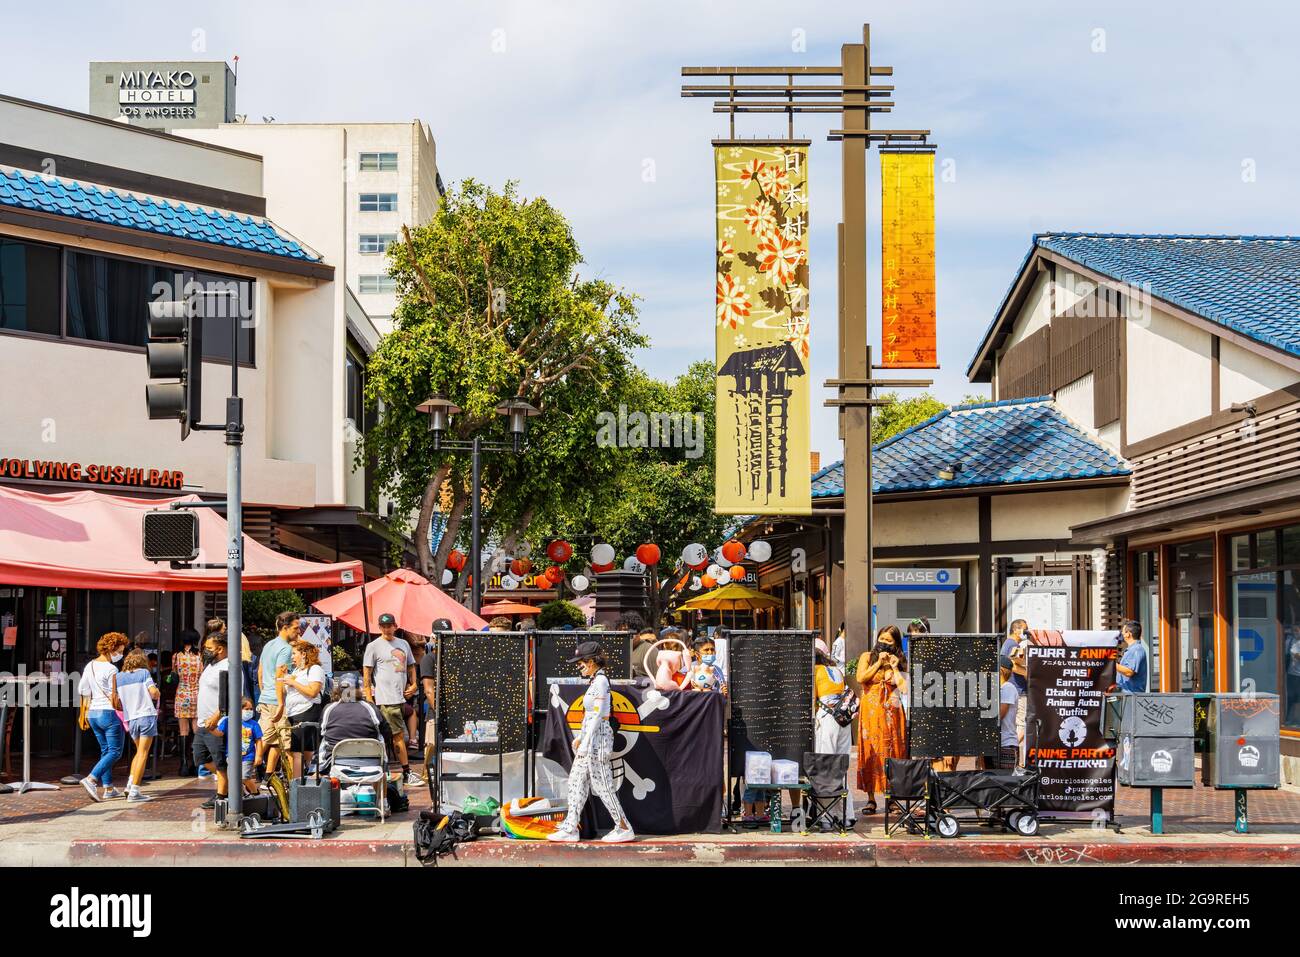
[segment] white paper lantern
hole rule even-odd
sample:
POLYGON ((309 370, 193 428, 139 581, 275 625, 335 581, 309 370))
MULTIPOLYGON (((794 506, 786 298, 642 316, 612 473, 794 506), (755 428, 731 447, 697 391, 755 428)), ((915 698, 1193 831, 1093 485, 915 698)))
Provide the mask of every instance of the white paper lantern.
POLYGON ((441 582, 443 586, 449 585, 454 581, 454 573, 449 569, 444 568, 441 577, 441 582))
POLYGON ((708 552, 704 545, 697 543, 688 544, 683 550, 681 555, 683 563, 690 567, 695 567, 706 561, 708 557, 708 552))
POLYGON ((692 591, 698 591, 702 588, 702 584, 700 576, 693 576, 689 588, 692 591))
POLYGON ((509 590, 513 590, 517 588, 519 584, 519 580, 512 575, 507 574, 501 577, 500 584, 503 589, 509 590))
POLYGON ((722 553, 721 546, 713 553, 713 559, 716 564, 724 568, 729 568, 734 563, 727 559, 722 553))
POLYGON ((625 571, 640 573, 644 573, 646 566, 637 559, 635 555, 626 557, 623 567, 625 571))
POLYGON ((516 548, 516 557, 521 558, 526 558, 530 556, 531 552, 531 545, 527 541, 519 542, 516 548))
POLYGON ((570 581, 570 585, 575 592, 583 592, 587 590, 590 584, 589 579, 585 576, 580 574, 572 577, 570 581))
POLYGON ((747 557, 752 560, 760 563, 768 561, 771 557, 772 551, 771 545, 765 541, 760 540, 752 542, 749 546, 747 557))
POLYGON ((612 563, 615 558, 615 552, 614 547, 606 543, 601 543, 593 546, 590 553, 590 557, 593 564, 598 565, 606 565, 612 563))
POLYGON ((706 571, 706 574, 718 581, 722 581, 728 579, 728 573, 726 569, 718 564, 715 563, 710 565, 706 571))

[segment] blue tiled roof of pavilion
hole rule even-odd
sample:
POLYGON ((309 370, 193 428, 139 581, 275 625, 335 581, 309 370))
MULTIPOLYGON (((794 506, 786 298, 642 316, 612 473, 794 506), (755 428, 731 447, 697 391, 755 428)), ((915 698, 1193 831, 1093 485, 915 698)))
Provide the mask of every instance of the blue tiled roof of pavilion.
POLYGON ((1029 252, 1019 266, 972 361, 972 368, 997 324, 1020 275, 1037 248, 1046 249, 1116 281, 1148 289, 1152 295, 1256 341, 1300 357, 1300 236, 1221 236, 1154 234, 1145 235, 1062 232, 1035 234, 1029 252))
MULTIPOLYGON (((876 445, 873 451, 873 491, 879 493, 950 489, 1124 476, 1132 471, 1127 463, 1061 413, 1048 396, 955 406, 876 445), (940 468, 959 462, 963 467, 950 481, 938 478, 940 468)), ((844 494, 843 462, 837 462, 812 476, 813 498, 837 497, 844 494)))
POLYGON ((264 218, 217 210, 169 200, 138 196, 86 183, 0 167, 0 205, 63 216, 178 238, 253 251, 308 262, 319 262, 321 257, 264 218))

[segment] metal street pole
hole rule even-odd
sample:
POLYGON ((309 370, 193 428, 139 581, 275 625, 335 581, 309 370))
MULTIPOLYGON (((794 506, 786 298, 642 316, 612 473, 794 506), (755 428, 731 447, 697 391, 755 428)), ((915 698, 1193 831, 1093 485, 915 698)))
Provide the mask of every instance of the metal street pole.
POLYGON ((471 587, 471 610, 476 616, 480 614, 482 589, 483 565, 481 558, 481 439, 476 435, 472 441, 471 488, 472 557, 474 564, 474 569, 471 587))
POLYGON ((226 403, 227 489, 227 653, 228 687, 226 740, 227 786, 227 827, 238 828, 242 811, 242 571, 243 557, 242 524, 242 482, 241 464, 243 424, 242 400, 238 393, 238 316, 232 315, 231 394, 226 403))

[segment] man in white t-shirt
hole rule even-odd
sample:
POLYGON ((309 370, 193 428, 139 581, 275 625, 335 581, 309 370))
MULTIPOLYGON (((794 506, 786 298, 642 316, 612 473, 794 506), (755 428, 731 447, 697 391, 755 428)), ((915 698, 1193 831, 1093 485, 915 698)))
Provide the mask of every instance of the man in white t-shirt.
POLYGON ((408 785, 417 786, 424 784, 423 779, 410 768, 407 750, 405 704, 417 691, 416 667, 413 653, 408 643, 397 635, 397 625, 394 615, 384 613, 378 618, 380 636, 367 645, 363 659, 363 695, 366 700, 376 705, 391 731, 396 761, 401 765, 403 778, 408 785))
POLYGON ((221 718, 220 684, 221 674, 228 670, 226 635, 218 632, 209 634, 204 640, 202 655, 205 666, 200 676, 197 700, 193 751, 194 761, 216 776, 217 793, 199 806, 204 809, 213 809, 217 798, 225 798, 228 792, 225 770, 225 748, 224 739, 212 732, 221 718))

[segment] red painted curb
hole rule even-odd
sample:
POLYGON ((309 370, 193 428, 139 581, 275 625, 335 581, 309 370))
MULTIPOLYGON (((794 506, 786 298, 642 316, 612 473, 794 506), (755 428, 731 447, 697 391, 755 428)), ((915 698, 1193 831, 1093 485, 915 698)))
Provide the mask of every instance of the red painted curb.
MULTIPOLYGON (((1258 843, 1170 843, 942 840, 865 840, 858 837, 812 841, 793 838, 783 841, 743 841, 646 839, 627 845, 610 846, 592 842, 557 845, 544 842, 486 839, 459 846, 454 857, 442 857, 439 864, 473 866, 661 866, 770 864, 875 866, 982 865, 1076 866, 1210 864, 1232 866, 1300 864, 1300 844, 1258 843)), ((103 865, 274 863, 278 865, 416 865, 411 843, 326 839, 325 840, 77 840, 68 846, 68 864, 103 865)))

